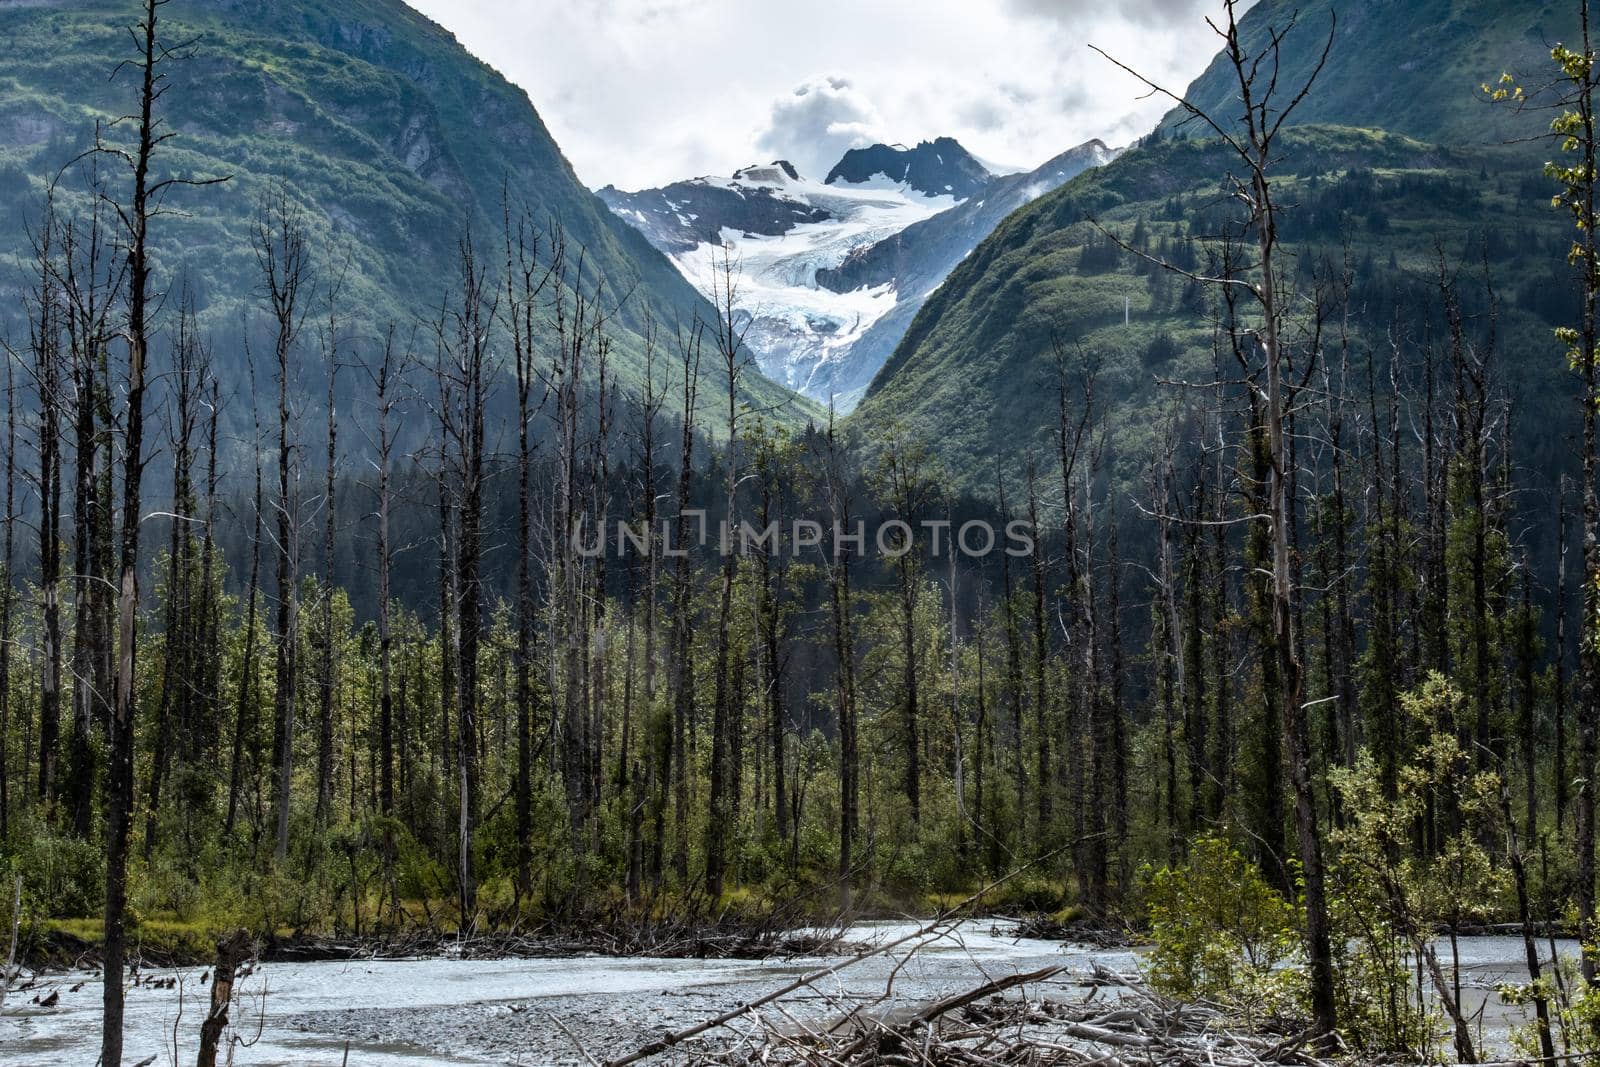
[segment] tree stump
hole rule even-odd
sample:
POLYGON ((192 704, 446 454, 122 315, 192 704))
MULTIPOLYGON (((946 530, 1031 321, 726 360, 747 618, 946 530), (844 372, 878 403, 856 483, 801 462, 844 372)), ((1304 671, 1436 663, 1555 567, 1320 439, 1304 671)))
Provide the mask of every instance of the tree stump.
POLYGON ((219 1040, 228 1023, 235 973, 238 966, 248 958, 251 942, 248 932, 243 929, 237 929, 217 943, 217 956, 211 992, 211 1004, 209 1013, 202 1025, 200 1047, 197 1062, 198 1067, 215 1067, 219 1040))

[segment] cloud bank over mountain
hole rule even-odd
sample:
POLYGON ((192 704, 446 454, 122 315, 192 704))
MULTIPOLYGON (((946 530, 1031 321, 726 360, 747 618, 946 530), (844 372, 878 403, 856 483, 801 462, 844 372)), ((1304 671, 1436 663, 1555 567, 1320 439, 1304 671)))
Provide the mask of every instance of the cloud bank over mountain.
POLYGON ((772 102, 769 125, 757 135, 756 146, 764 156, 788 158, 807 177, 821 177, 846 151, 885 140, 884 121, 871 100, 846 77, 835 75, 810 80, 797 87, 792 94, 772 102))
POLYGON ((951 135, 980 158, 1030 170, 1067 147, 1096 137, 1120 145, 1149 130, 1166 109, 1162 100, 1140 99, 1140 86, 1087 49, 1089 42, 1138 61, 1140 68, 1181 87, 1198 75, 1217 45, 1194 0, 1137 0, 1132 4, 1092 5, 1051 0, 923 0, 812 0, 805 4, 755 4, 737 0, 605 0, 577 5, 560 0, 413 0, 416 7, 457 35, 465 45, 528 91, 585 183, 644 189, 694 174, 723 173, 752 162, 791 157, 804 173, 849 148, 877 142, 910 144, 951 135))

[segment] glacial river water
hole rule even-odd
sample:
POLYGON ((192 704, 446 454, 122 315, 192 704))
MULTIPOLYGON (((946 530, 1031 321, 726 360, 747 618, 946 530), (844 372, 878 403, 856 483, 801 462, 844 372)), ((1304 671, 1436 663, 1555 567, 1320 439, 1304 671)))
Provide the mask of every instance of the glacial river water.
MULTIPOLYGON (((355 1067, 418 1067, 429 1064, 578 1064, 617 1056, 646 1041, 752 999, 836 958, 741 961, 581 957, 564 959, 468 960, 439 959, 265 964, 242 983, 243 1011, 235 1009, 235 1033, 249 1044, 234 1044, 231 1062, 240 1065, 351 1065, 355 1067)), ((768 1020, 784 1025, 836 1017, 844 1004, 891 1012, 1006 975, 1062 963, 1067 970, 1035 995, 1086 996, 1095 965, 1123 972, 1137 968, 1137 953, 1004 936, 1004 927, 973 921, 906 958, 902 952, 865 961, 783 1001, 790 1020, 771 1012, 768 1020)), ((13 993, 0 1013, 0 1064, 93 1067, 98 1053, 101 988, 97 979, 71 972, 45 976, 24 993, 13 993), (48 1009, 34 1002, 60 993, 48 1009)), ((145 982, 128 990, 126 1064, 192 1065, 210 989, 200 983, 204 968, 146 971, 145 982), (178 978, 172 989, 150 980, 178 978)), ((1476 937, 1461 940, 1469 1007, 1487 1003, 1482 1022, 1489 1047, 1503 1046, 1507 1026, 1521 1017, 1500 1005, 1492 990, 1498 982, 1523 978, 1521 940, 1510 937, 1476 937)), ((915 928, 907 924, 868 923, 851 930, 855 941, 891 940, 915 928)), ((1563 942, 1558 950, 1574 954, 1576 945, 1563 942)), ((718 1041, 738 1040, 724 1029, 718 1041)))

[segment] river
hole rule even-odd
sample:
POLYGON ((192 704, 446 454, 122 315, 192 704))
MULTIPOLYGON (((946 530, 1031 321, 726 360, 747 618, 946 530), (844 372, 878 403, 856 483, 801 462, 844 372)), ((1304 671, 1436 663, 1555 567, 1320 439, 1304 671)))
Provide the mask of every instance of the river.
MULTIPOLYGON (((585 1053, 600 1061, 750 1000, 837 958, 725 961, 585 956, 566 959, 459 960, 445 958, 264 964, 240 984, 244 1002, 235 1010, 234 1032, 251 1043, 234 1047, 231 1062, 242 1066, 351 1064, 355 1067, 419 1067, 431 1064, 584 1064, 585 1053)), ((886 1013, 975 986, 990 979, 1060 963, 1067 969, 1043 992, 1055 996, 1094 995, 1088 980, 1096 966, 1127 972, 1138 966, 1136 952, 1008 937, 990 921, 973 921, 907 955, 900 951, 866 960, 782 1001, 786 1013, 766 1013, 775 1025, 798 1026, 838 1015, 847 1004, 886 1013)), ((97 978, 73 972, 44 976, 27 992, 11 994, 0 1017, 0 1064, 92 1066, 98 1054, 101 987, 97 978), (33 1002, 60 994, 48 1009, 33 1002)), ((209 994, 202 968, 148 970, 126 996, 126 1064, 192 1065, 209 994)), ((1492 991, 1500 980, 1523 980, 1521 940, 1513 937, 1462 938, 1462 959, 1470 1009, 1486 1003, 1482 1026, 1490 1048, 1504 1047, 1507 1024, 1521 1020, 1518 1010, 1501 1007, 1492 991)), ((852 941, 883 943, 916 929, 905 923, 866 923, 852 929, 852 941)), ((720 1044, 738 1038, 724 1029, 714 1035, 720 1044)), ((1561 943, 1562 953, 1576 953, 1575 943, 1561 943)))

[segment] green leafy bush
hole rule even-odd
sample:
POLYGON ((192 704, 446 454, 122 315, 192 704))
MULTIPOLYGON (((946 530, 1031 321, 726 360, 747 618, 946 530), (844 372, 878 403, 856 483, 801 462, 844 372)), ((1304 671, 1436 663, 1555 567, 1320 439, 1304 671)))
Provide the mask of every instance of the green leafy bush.
POLYGON ((80 839, 71 835, 53 832, 35 813, 30 813, 12 837, 16 850, 8 857, 0 857, 0 874, 3 878, 7 909, 13 876, 19 873, 23 876, 24 910, 38 915, 82 917, 97 915, 103 907, 104 876, 100 843, 94 839, 80 839))
POLYGON ((1303 1000, 1303 975, 1298 968, 1285 967, 1300 951, 1295 908, 1266 882, 1257 868, 1223 837, 1207 836, 1192 841, 1187 866, 1161 869, 1149 875, 1148 906, 1153 946, 1148 965, 1149 978, 1156 988, 1175 997, 1211 999, 1254 1015, 1293 1015, 1303 1000))
MULTIPOLYGON (((1453 931, 1486 920, 1499 911, 1510 890, 1509 874, 1483 844, 1504 835, 1499 820, 1500 778, 1480 769, 1458 739, 1471 712, 1465 695, 1436 671, 1401 697, 1402 720, 1427 739, 1386 775, 1383 763, 1365 749, 1350 768, 1334 768, 1329 779, 1343 811, 1343 823, 1330 834, 1329 882, 1332 888, 1341 1029, 1349 1046, 1367 1053, 1428 1055, 1447 1028, 1438 1007, 1439 997, 1424 995, 1416 976, 1437 930, 1453 931), (1423 854, 1413 844, 1418 828, 1432 823, 1437 842, 1423 854)), ((1440 960, 1440 974, 1449 975, 1454 960, 1440 960)))

